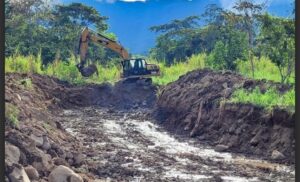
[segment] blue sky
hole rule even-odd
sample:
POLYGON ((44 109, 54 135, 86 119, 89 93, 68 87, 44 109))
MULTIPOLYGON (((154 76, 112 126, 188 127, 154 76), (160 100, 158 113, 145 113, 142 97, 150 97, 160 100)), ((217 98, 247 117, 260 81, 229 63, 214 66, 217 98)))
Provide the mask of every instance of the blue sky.
MULTIPOLYGON (((137 54, 147 54, 148 50, 155 45, 155 38, 157 35, 149 30, 149 27, 156 25, 167 23, 174 19, 180 19, 192 15, 199 15, 203 13, 206 5, 214 3, 224 8, 230 9, 235 0, 75 0, 62 0, 63 3, 67 4, 73 2, 79 2, 96 8, 100 13, 100 14, 108 17, 109 31, 115 33, 122 45, 126 47, 130 53, 137 54)), ((292 11, 292 2, 295 0, 268 0, 268 6, 267 11, 274 15, 286 17, 290 16, 292 11)), ((264 0, 253 0, 259 3, 264 0)))

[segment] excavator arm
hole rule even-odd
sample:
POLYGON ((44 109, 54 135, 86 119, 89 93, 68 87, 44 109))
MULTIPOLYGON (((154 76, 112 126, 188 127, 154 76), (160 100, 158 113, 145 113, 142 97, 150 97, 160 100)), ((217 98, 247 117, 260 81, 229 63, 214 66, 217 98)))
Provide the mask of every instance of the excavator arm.
MULTIPOLYGON (((115 41, 101 34, 88 29, 88 27, 85 27, 82 31, 79 43, 79 48, 78 52, 80 55, 80 62, 77 66, 77 67, 81 73, 85 71, 84 68, 85 63, 86 65, 86 56, 88 48, 88 43, 91 41, 95 43, 101 44, 103 46, 110 49, 115 52, 119 54, 123 59, 129 59, 129 55, 126 49, 115 41)), ((89 77, 89 74, 85 74, 88 75, 89 77)))

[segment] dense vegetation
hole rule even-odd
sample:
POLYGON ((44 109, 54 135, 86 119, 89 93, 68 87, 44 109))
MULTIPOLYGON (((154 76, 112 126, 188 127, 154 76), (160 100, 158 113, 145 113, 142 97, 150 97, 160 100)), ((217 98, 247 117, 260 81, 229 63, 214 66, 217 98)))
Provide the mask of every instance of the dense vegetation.
POLYGON ((225 10, 213 4, 208 6, 203 14, 199 16, 191 16, 181 20, 175 20, 166 24, 152 27, 149 29, 160 34, 156 40, 156 46, 150 51, 152 57, 158 60, 162 60, 169 66, 179 62, 185 62, 194 54, 205 53, 208 55, 206 61, 207 65, 214 69, 220 70, 224 69, 238 71, 238 62, 243 61, 249 68, 250 77, 257 78, 256 74, 260 74, 260 63, 254 60, 259 60, 263 57, 268 57, 277 67, 281 83, 289 83, 290 77, 294 77, 295 49, 295 34, 294 19, 284 18, 272 16, 264 12, 264 4, 256 4, 249 0, 237 0, 232 10, 225 10), (201 25, 199 20, 204 21, 205 25, 201 25))
MULTIPOLYGON (((249 0, 237 0, 233 10, 226 10, 214 5, 207 6, 206 10, 201 16, 190 16, 180 20, 174 20, 166 24, 150 27, 150 30, 157 33, 156 45, 149 51, 148 61, 159 65, 161 69, 161 76, 153 78, 154 83, 164 85, 176 80, 180 76, 189 71, 206 67, 217 70, 231 70, 256 79, 265 79, 283 83, 294 84, 295 80, 294 72, 295 54, 295 34, 294 19, 276 17, 263 12, 264 4, 256 4, 249 0)), ((78 84, 89 82, 114 82, 119 79, 121 67, 119 63, 120 59, 117 54, 98 45, 91 44, 87 56, 89 62, 94 62, 99 70, 99 76, 94 75, 90 78, 82 78, 75 65, 79 62, 77 54, 80 31, 85 26, 93 27, 98 32, 106 35, 113 39, 118 40, 113 33, 107 31, 108 26, 106 22, 108 18, 102 15, 95 9, 80 3, 72 3, 68 5, 50 4, 43 0, 29 0, 10 1, 6 0, 5 11, 5 53, 6 57, 5 66, 5 72, 20 72, 46 74, 78 84)), ((293 89, 285 95, 281 95, 272 90, 263 94, 256 91, 249 93, 244 90, 238 90, 231 101, 249 102, 268 107, 276 105, 287 106, 294 106, 295 94, 293 89)))

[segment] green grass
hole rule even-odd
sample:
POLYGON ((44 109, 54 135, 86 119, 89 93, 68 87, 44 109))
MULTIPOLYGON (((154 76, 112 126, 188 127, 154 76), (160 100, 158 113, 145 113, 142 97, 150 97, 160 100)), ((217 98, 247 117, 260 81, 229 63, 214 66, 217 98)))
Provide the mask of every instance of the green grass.
POLYGON ((30 90, 33 89, 32 80, 29 78, 25 78, 20 80, 19 79, 19 84, 24 86, 26 88, 30 90))
POLYGON ((169 67, 166 66, 162 63, 158 63, 158 61, 154 60, 149 60, 149 62, 154 63, 159 65, 161 72, 161 76, 157 77, 153 77, 153 83, 160 85, 165 85, 169 83, 177 80, 180 76, 185 74, 189 71, 191 71, 197 69, 201 69, 205 67, 205 61, 206 55, 204 54, 197 54, 199 55, 194 55, 185 62, 180 62, 173 65, 169 67))
MULTIPOLYGON (((73 56, 67 61, 69 62, 59 60, 55 60, 53 63, 46 66, 42 66, 42 61, 40 55, 36 57, 32 56, 24 56, 17 54, 6 58, 5 61, 5 72, 7 73, 11 72, 26 73, 37 73, 56 77, 62 80, 68 81, 72 83, 79 84, 89 83, 116 82, 120 77, 120 70, 117 66, 113 66, 105 67, 99 64, 96 64, 99 72, 99 77, 95 73, 92 77, 86 78, 81 76, 80 72, 77 69, 76 64, 77 64, 75 56, 73 56)), ((30 80, 21 80, 22 84, 30 87, 31 84, 30 80)))
POLYGON ((235 91, 228 102, 239 103, 251 103, 255 105, 261 106, 268 109, 271 109, 276 106, 277 107, 287 108, 293 110, 295 109, 295 91, 296 90, 292 89, 283 94, 281 94, 273 88, 268 89, 265 93, 262 93, 258 87, 257 87, 251 91, 248 91, 244 89, 239 89, 235 91))
POLYGON ((13 104, 9 103, 6 102, 5 105, 5 117, 6 119, 9 123, 10 124, 15 127, 19 125, 19 119, 18 121, 19 113, 19 109, 15 106, 13 104))
MULTIPOLYGON (((280 73, 278 67, 269 59, 265 57, 261 57, 260 59, 255 58, 254 61, 255 72, 254 75, 254 79, 262 79, 271 80, 276 82, 280 82, 281 80, 280 73)), ((247 77, 252 78, 251 66, 249 61, 238 61, 238 65, 237 68, 238 72, 247 77)), ((295 83, 295 76, 294 71, 288 81, 288 83, 295 83)))
MULTIPOLYGON (((86 78, 82 77, 76 67, 77 62, 75 56, 71 57, 68 62, 57 60, 52 64, 42 67, 42 61, 40 55, 36 57, 32 56, 24 56, 17 54, 14 55, 5 59, 5 72, 37 73, 54 76, 62 80, 68 81, 76 84, 109 82, 114 83, 120 79, 121 68, 120 66, 112 65, 105 67, 99 64, 96 64, 99 72, 99 77, 95 73, 92 77, 86 78)), ((273 89, 268 90, 265 94, 260 93, 256 88, 253 92, 248 92, 245 90, 237 90, 233 95, 231 102, 251 103, 268 108, 275 106, 286 107, 295 107, 295 90, 289 90, 286 94, 282 95, 279 94, 273 89)), ((177 80, 180 76, 185 74, 190 71, 197 69, 202 69, 209 66, 205 62, 207 56, 205 53, 191 56, 186 62, 180 62, 168 67, 161 62, 153 59, 147 59, 148 63, 158 64, 161 70, 161 75, 157 77, 153 77, 153 83, 160 85, 164 85, 177 80)), ((255 79, 261 79, 272 80, 280 83, 280 75, 278 69, 274 63, 269 59, 262 57, 262 58, 254 60, 255 68, 255 79)), ((249 61, 238 61, 238 71, 245 76, 251 77, 251 69, 249 61)), ((32 85, 31 80, 26 79, 21 81, 23 85, 30 88, 32 85)), ((288 82, 295 83, 295 77, 291 77, 288 82)))

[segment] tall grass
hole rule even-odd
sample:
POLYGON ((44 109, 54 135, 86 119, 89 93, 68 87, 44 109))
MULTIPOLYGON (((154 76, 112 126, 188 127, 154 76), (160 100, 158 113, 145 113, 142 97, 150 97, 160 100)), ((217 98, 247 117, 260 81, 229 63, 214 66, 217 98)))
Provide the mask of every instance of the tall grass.
MULTIPOLYGON (((260 59, 256 58, 254 60, 255 71, 254 75, 254 79, 262 79, 271 80, 276 82, 280 82, 281 80, 281 78, 280 73, 278 68, 270 59, 265 57, 261 57, 260 59)), ((251 66, 249 61, 243 61, 239 60, 238 63, 237 68, 238 72, 247 77, 252 78, 251 66)), ((294 72, 293 72, 288 80, 288 83, 295 83, 295 76, 294 72)))
POLYGON ((262 106, 268 109, 271 109, 276 106, 278 107, 289 108, 290 110, 294 110, 295 108, 295 91, 296 90, 292 89, 283 94, 278 93, 277 89, 271 88, 270 88, 264 93, 263 94, 257 86, 254 90, 250 91, 248 91, 244 89, 239 89, 234 92, 229 102, 240 103, 251 103, 260 106, 262 106))
POLYGON ((148 60, 152 63, 158 64, 160 68, 161 74, 161 76, 157 77, 153 77, 153 82, 159 85, 163 85, 167 84, 176 80, 182 75, 186 74, 189 71, 196 69, 201 69, 205 67, 205 61, 206 55, 204 54, 197 54, 199 55, 194 55, 189 58, 186 62, 180 62, 173 65, 169 67, 165 66, 166 65, 162 63, 158 63, 158 61, 154 60, 148 60))
POLYGON ((29 56, 24 56, 17 54, 13 55, 5 59, 5 72, 35 73, 43 74, 56 77, 62 80, 68 81, 72 83, 80 84, 93 82, 96 83, 109 82, 113 82, 117 81, 120 77, 120 70, 117 66, 113 66, 105 67, 99 64, 96 64, 99 72, 98 76, 95 74, 91 77, 88 78, 82 77, 76 66, 77 62, 74 55, 67 61, 56 60, 51 64, 45 65, 47 66, 42 66, 42 62, 40 53, 37 57, 31 55, 29 56))

